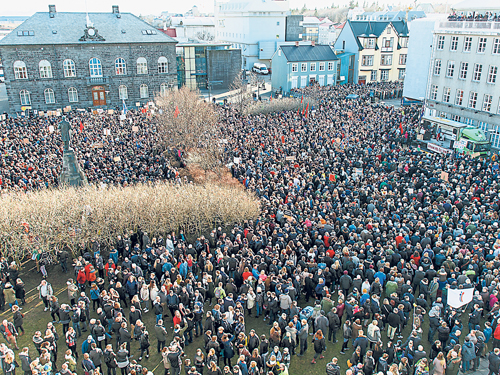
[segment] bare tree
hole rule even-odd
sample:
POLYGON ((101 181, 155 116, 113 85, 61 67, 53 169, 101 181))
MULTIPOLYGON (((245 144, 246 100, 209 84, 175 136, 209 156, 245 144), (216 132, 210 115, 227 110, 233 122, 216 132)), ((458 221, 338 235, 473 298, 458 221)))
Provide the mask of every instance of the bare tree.
POLYGON ((186 151, 197 148, 200 143, 205 144, 209 144, 217 134, 216 130, 217 114, 212 105, 200 99, 199 91, 193 91, 186 87, 177 90, 169 91, 166 95, 156 97, 156 104, 160 111, 158 112, 159 122, 158 126, 160 139, 165 149, 180 149, 186 151))
POLYGON ((196 35, 197 39, 201 40, 202 41, 213 41, 214 39, 214 35, 205 30, 202 31, 197 33, 196 35))
POLYGON ((234 92, 233 93, 230 98, 231 102, 233 103, 240 113, 244 113, 246 109, 251 102, 252 98, 251 92, 247 88, 247 83, 248 81, 243 78, 242 72, 240 72, 235 78, 230 86, 230 90, 234 92))

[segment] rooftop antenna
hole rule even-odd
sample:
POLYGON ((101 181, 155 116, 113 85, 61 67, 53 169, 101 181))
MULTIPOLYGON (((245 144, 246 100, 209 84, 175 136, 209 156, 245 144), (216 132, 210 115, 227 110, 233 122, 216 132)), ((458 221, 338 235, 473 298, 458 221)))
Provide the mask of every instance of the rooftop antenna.
POLYGON ((87 4, 87 0, 85 0, 86 14, 86 24, 87 28, 89 27, 93 27, 93 23, 90 20, 88 12, 87 4))

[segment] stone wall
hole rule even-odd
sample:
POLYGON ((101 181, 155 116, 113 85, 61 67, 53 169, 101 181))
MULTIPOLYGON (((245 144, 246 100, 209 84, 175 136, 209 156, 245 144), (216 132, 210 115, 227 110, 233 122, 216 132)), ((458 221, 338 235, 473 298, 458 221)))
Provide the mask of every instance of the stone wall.
POLYGON ((31 107, 35 110, 53 110, 70 105, 74 108, 86 108, 93 107, 91 92, 93 86, 103 86, 107 92, 107 107, 112 108, 117 106, 121 108, 122 102, 119 98, 118 86, 123 85, 127 86, 128 95, 127 106, 135 106, 136 102, 142 103, 153 100, 155 95, 159 92, 161 82, 177 86, 177 71, 176 66, 175 43, 125 44, 106 44, 92 43, 76 45, 16 46, 5 46, 0 49, 0 57, 4 65, 7 92, 9 101, 9 108, 12 113, 21 111, 21 105, 19 93, 22 89, 30 91, 31 107), (89 73, 89 60, 94 57, 100 59, 105 83, 92 85, 88 84, 89 73), (22 61, 27 65, 28 80, 15 80, 13 65, 16 60, 22 61), (51 62, 53 78, 45 79, 40 78, 39 63, 42 59, 51 62), (76 77, 70 78, 64 78, 63 63, 64 59, 73 59, 76 69, 76 77), (126 60, 127 74, 122 76, 116 76, 115 71, 115 60, 118 56, 126 60), (145 57, 148 63, 148 74, 142 75, 137 75, 136 62, 139 57, 145 57), (169 65, 168 73, 158 74, 158 59, 161 55, 168 59, 169 65), (54 90, 56 104, 45 104, 44 91, 48 87, 54 90), (78 103, 69 103, 68 90, 71 86, 78 90, 78 103), (149 91, 149 98, 140 98, 140 84, 147 84, 149 91))
POLYGON ((232 49, 228 50, 208 50, 207 63, 207 73, 209 82, 218 81, 222 81, 222 83, 213 85, 212 89, 218 90, 223 89, 228 89, 240 71, 241 61, 241 49, 232 49))

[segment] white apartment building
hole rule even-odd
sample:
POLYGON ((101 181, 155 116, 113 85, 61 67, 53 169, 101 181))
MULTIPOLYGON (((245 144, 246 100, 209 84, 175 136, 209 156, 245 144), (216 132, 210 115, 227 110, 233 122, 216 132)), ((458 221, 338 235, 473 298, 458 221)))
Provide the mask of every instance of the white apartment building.
POLYGON ((428 80, 429 68, 432 53, 433 35, 434 30, 441 22, 446 20, 446 15, 434 15, 424 18, 415 20, 411 22, 411 30, 408 45, 408 52, 404 82, 403 96, 408 99, 424 101, 426 94, 428 80))
POLYGON ((261 62, 269 64, 271 58, 277 48, 279 42, 285 42, 286 22, 286 16, 290 14, 289 5, 288 0, 283 1, 277 0, 230 0, 226 2, 215 2, 215 37, 217 41, 231 43, 233 48, 240 48, 242 52, 242 68, 249 69, 253 66, 254 62, 261 62))
POLYGON ((484 130, 489 135, 493 148, 500 149, 500 79, 499 75, 500 61, 500 22, 474 21, 443 21, 438 23, 434 31, 426 95, 426 115, 441 117, 473 125, 484 130))

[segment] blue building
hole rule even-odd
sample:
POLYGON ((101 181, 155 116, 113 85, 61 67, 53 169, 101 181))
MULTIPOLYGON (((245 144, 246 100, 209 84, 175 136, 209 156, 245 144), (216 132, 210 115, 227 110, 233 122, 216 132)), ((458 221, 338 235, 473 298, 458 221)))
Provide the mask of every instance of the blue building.
POLYGON ((280 90, 285 93, 295 88, 300 88, 316 84, 321 86, 330 85, 334 85, 337 83, 338 65, 339 60, 331 47, 323 45, 301 45, 297 44, 290 46, 280 46, 273 56, 271 61, 272 69, 272 90, 280 90))
POLYGON ((342 53, 337 53, 337 58, 339 59, 337 67, 337 76, 336 80, 337 84, 342 84, 353 83, 353 80, 355 72, 355 53, 344 52, 342 53))

